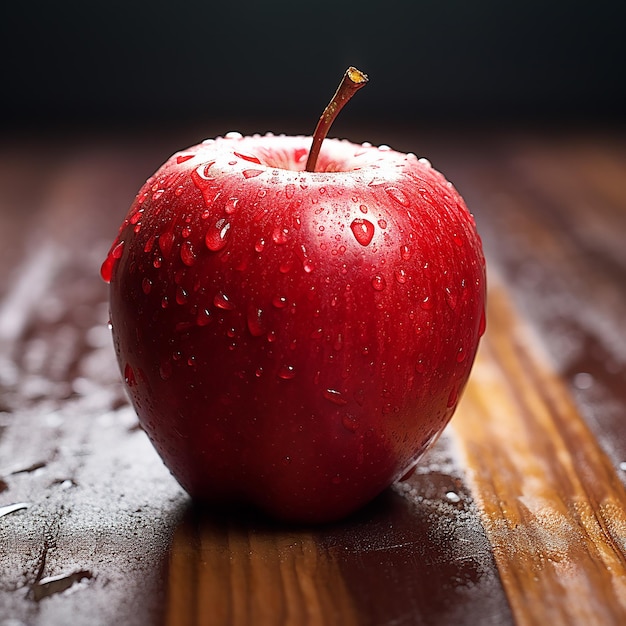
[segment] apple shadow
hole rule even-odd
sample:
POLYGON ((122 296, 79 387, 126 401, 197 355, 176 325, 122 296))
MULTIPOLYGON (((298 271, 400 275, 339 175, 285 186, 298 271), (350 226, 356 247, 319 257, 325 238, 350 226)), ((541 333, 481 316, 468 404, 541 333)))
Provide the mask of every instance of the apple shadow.
POLYGON ((174 533, 167 558, 166 570, 167 602, 165 624, 190 623, 232 623, 247 615, 251 624, 280 623, 280 616, 297 616, 304 624, 313 614, 322 616, 324 623, 375 625, 386 623, 471 624, 512 624, 509 606, 500 583, 490 547, 470 498, 449 475, 430 472, 387 490, 355 514, 339 522, 315 526, 277 523, 256 510, 241 508, 217 511, 190 501, 174 533), (460 492, 458 500, 445 495, 460 492))

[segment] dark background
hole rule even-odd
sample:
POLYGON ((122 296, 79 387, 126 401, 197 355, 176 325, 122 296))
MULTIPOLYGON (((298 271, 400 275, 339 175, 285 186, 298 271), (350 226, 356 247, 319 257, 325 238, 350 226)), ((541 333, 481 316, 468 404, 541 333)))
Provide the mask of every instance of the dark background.
POLYGON ((352 64, 370 75, 371 83, 350 105, 350 120, 366 120, 370 126, 407 122, 420 123, 540 121, 623 120, 626 107, 626 1, 600 1, 532 0, 508 2, 500 0, 387 0, 383 2, 340 0, 250 2, 195 0, 161 1, 54 2, 37 0, 33 2, 11 2, 0 18, 0 44, 2 55, 2 128, 64 124, 135 125, 206 120, 214 128, 216 120, 240 120, 240 130, 281 130, 277 125, 309 133, 348 64, 352 64))

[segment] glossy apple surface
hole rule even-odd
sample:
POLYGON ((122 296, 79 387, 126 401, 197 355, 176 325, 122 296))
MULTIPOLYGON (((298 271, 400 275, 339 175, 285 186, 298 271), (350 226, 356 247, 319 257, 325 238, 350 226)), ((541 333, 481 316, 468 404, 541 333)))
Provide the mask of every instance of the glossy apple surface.
POLYGON ((101 270, 110 285, 110 312, 115 349, 130 397, 145 430, 173 475, 193 497, 216 504, 244 502, 281 519, 314 522, 338 519, 366 503, 408 471, 449 422, 467 379, 484 326, 485 266, 475 222, 454 187, 426 161, 385 148, 327 139, 314 172, 303 171, 311 139, 304 137, 264 136, 245 137, 232 133, 173 155, 141 189, 101 270))

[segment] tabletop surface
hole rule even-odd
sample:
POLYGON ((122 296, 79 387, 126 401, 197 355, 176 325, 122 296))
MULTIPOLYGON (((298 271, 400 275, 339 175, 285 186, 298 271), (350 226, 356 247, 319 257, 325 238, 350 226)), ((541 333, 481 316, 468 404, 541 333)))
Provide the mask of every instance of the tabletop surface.
POLYGON ((138 187, 170 153, 204 138, 193 129, 161 135, 99 133, 13 137, 0 144, 0 625, 123 624, 127 625, 264 624, 325 625, 626 624, 626 332, 626 133, 623 129, 574 127, 558 129, 488 129, 457 132, 392 131, 379 142, 426 157, 456 185, 476 217, 488 262, 488 324, 469 384, 449 427, 409 480, 393 487, 354 517, 322 527, 283 526, 258 517, 225 515, 194 507, 155 454, 126 399, 108 331, 107 287, 99 278, 100 265, 138 187))

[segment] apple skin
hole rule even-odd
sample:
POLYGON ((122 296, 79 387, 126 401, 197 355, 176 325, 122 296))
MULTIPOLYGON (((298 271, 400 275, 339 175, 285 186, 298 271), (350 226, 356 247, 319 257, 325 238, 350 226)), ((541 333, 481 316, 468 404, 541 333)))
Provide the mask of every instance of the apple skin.
POLYGON ((333 521, 353 512, 408 472, 449 422, 467 380, 485 324, 485 262, 473 217, 452 185, 425 160, 386 148, 326 139, 315 173, 303 171, 311 138, 267 135, 248 137, 230 133, 173 155, 140 190, 101 269, 110 286, 110 316, 115 349, 130 398, 142 425, 169 470, 193 498, 219 506, 243 503, 255 507, 278 519, 308 523, 333 521))

